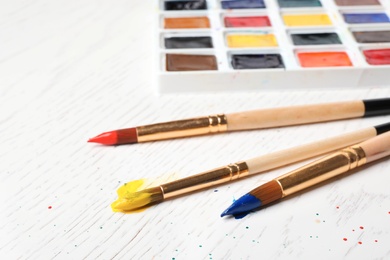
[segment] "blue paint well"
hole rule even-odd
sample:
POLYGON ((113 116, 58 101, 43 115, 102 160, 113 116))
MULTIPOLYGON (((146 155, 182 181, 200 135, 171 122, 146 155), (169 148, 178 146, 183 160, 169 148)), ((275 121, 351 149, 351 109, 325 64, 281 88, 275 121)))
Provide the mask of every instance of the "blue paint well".
POLYGON ((390 21, 389 17, 384 13, 355 13, 353 14, 343 14, 345 22, 351 24, 371 23, 389 23, 390 21))
POLYGON ((251 9, 266 8, 264 1, 265 0, 231 0, 227 1, 221 1, 222 10, 223 9, 251 9))
POLYGON ((260 200, 254 196, 248 193, 238 199, 221 214, 221 218, 222 217, 229 215, 233 215, 236 219, 245 217, 249 212, 261 206, 262 204, 260 200))

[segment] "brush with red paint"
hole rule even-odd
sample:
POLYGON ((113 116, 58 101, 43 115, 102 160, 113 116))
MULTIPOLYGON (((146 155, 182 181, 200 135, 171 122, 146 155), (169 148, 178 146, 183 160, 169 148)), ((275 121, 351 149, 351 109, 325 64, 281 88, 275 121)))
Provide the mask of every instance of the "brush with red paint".
POLYGON ((306 105, 257 110, 227 114, 223 114, 169 122, 148 125, 105 132, 95 137, 91 138, 88 142, 93 142, 108 145, 113 145, 137 143, 152 141, 218 133, 236 131, 267 128, 287 126, 329 121, 352 118, 357 118, 390 114, 390 98, 353 101, 339 102, 310 105, 306 105))

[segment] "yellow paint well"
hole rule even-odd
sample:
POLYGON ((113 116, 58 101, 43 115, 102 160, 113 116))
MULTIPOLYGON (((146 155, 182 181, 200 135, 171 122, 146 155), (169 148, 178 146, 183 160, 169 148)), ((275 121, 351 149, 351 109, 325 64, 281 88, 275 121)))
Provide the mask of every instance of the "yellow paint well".
POLYGON ((126 183, 120 187, 117 191, 118 199, 111 204, 111 207, 114 212, 120 212, 129 213, 142 211, 147 208, 141 208, 149 203, 151 194, 144 192, 137 192, 144 188, 145 184, 145 179, 141 179, 126 183))
POLYGON ((229 34, 231 35, 227 35, 227 43, 228 47, 235 48, 257 47, 271 47, 278 46, 277 40, 273 34, 229 34))
POLYGON ((283 18, 285 25, 290 26, 315 26, 328 25, 332 25, 332 23, 328 15, 326 14, 308 14, 302 15, 304 14, 300 15, 283 15, 283 18))

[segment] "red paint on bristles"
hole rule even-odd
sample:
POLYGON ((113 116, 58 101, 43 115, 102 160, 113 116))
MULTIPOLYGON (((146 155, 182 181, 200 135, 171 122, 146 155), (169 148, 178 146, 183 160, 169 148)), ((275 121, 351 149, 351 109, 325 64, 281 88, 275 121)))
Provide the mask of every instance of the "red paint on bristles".
POLYGON ((128 129, 123 129, 107 132, 105 132, 95 137, 89 139, 88 142, 101 143, 99 144, 110 145, 129 144, 133 143, 137 143, 138 141, 136 128, 126 128, 128 129))

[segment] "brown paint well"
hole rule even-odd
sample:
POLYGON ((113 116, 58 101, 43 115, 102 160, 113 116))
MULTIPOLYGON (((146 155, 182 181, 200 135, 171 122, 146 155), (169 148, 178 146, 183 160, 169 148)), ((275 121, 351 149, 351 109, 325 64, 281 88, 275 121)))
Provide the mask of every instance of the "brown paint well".
POLYGON ((166 71, 187 71, 210 70, 216 70, 218 69, 216 57, 213 55, 196 55, 176 54, 166 54, 166 71))
POLYGON ((380 5, 379 1, 377 0, 335 0, 336 4, 339 6, 354 6, 371 5, 380 5))
POLYGON ((169 18, 165 18, 164 21, 164 28, 167 29, 187 29, 206 28, 210 28, 210 22, 208 17, 202 16, 200 17, 187 17, 169 18))

